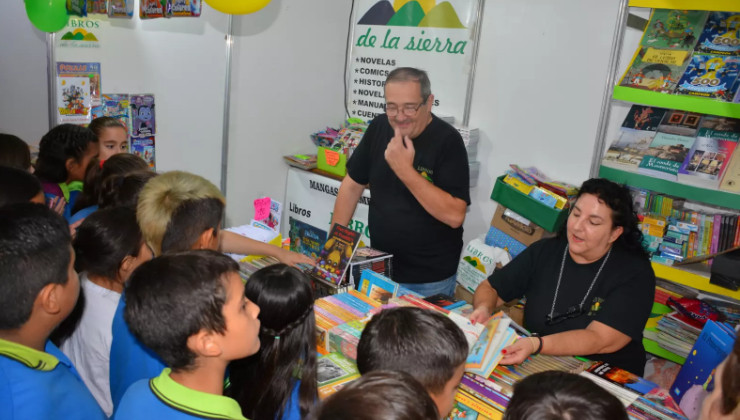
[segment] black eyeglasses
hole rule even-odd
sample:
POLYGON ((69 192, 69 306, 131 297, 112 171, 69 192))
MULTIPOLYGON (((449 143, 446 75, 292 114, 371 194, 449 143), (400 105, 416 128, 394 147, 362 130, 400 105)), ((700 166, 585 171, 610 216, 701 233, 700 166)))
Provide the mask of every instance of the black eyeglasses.
POLYGON ((555 325, 563 322, 566 320, 578 317, 584 314, 584 310, 582 305, 575 305, 570 307, 563 313, 555 313, 546 315, 546 325, 555 325))
POLYGON ((388 105, 386 107, 386 114, 391 117, 397 115, 401 109, 404 115, 409 116, 414 116, 422 106, 426 104, 426 100, 421 103, 417 105, 405 105, 400 109, 396 106, 388 105))

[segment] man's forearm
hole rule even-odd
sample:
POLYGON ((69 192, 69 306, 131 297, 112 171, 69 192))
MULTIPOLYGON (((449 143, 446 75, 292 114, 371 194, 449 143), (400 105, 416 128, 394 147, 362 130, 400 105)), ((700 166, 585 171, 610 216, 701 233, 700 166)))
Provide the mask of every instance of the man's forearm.
POLYGON ((464 200, 455 197, 435 185, 424 178, 412 168, 397 174, 399 178, 425 210, 436 219, 444 223, 453 228, 460 227, 464 221, 467 205, 464 200))
POLYGON ((365 186, 355 182, 347 175, 340 186, 333 211, 332 220, 332 225, 336 223, 346 226, 348 225, 355 211, 358 202, 364 190, 365 186))

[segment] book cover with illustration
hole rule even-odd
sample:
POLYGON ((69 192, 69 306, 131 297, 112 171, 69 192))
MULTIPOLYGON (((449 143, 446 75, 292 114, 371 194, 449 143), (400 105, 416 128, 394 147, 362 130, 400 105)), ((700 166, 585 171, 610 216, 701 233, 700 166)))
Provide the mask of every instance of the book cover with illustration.
POLYGON ((726 55, 740 55, 740 13, 736 12, 726 12, 714 11, 709 13, 709 16, 696 46, 695 52, 726 55))
POLYGON ((502 312, 498 312, 487 321, 484 329, 480 334, 478 340, 470 347, 470 351, 466 363, 465 371, 487 378, 489 377, 504 355, 500 351, 505 347, 513 343, 519 337, 511 326, 511 318, 502 312))
POLYGON ((131 115, 131 137, 148 137, 156 134, 155 101, 154 95, 150 94, 144 94, 142 95, 131 95, 130 99, 131 115))
POLYGON ((630 109, 621 127, 629 129, 657 132, 658 127, 667 111, 667 109, 643 105, 633 104, 630 109))
POLYGON ((91 101, 89 89, 90 80, 86 77, 59 77, 57 81, 57 121, 61 124, 65 123, 78 124, 86 124, 90 123, 92 119, 91 110, 91 101))
POLYGON ((343 278, 348 264, 352 257, 360 241, 361 234, 342 225, 335 224, 330 231, 328 239, 324 244, 319 254, 316 265, 312 271, 311 275, 335 285, 339 285, 343 278))
POLYGON ((680 168, 695 140, 694 137, 684 136, 659 132, 655 137, 651 143, 638 167, 638 172, 644 174, 673 181, 677 181, 677 175, 680 168))
POLYGON ((705 54, 694 54, 691 59, 675 90, 676 94, 696 96, 731 102, 735 95, 735 83, 740 73, 740 57, 705 54))
POLYGON ((101 67, 100 63, 94 62, 57 62, 56 65, 57 78, 87 78, 86 88, 90 99, 91 106, 98 107, 102 105, 101 96, 101 67))
POLYGON ((362 271, 359 289, 360 293, 382 304, 386 304, 389 300, 397 295, 400 287, 399 284, 384 276, 369 269, 367 269, 362 271))
POLYGON ((152 170, 156 170, 155 141, 155 137, 135 138, 130 138, 131 149, 131 153, 144 159, 152 170))
POLYGON ((702 114, 695 113, 679 110, 670 110, 665 114, 663 119, 658 127, 658 131, 662 133, 674 134, 684 136, 696 136, 699 127, 703 116, 702 114))
POLYGON ((329 353, 329 354, 319 357, 317 361, 317 378, 318 386, 321 387, 341 381, 344 379, 358 375, 359 373, 353 361, 345 357, 339 353, 329 353))
POLYGON ((296 252, 306 255, 314 259, 318 258, 322 248, 322 245, 326 242, 327 234, 325 231, 291 217, 289 217, 289 228, 290 250, 296 252))
POLYGON ((590 374, 605 380, 610 383, 638 394, 642 396, 646 395, 651 391, 659 387, 656 383, 649 381, 630 372, 603 362, 597 362, 586 371, 590 374))
POLYGON ((678 178, 680 182, 705 188, 717 189, 721 179, 726 170, 728 162, 740 140, 740 120, 725 117, 705 116, 702 122, 695 141, 679 170, 678 178))
POLYGON ((704 11, 677 10, 675 9, 653 9, 648 23, 645 29, 640 45, 644 47, 650 47, 664 49, 686 50, 688 51, 693 50, 697 42, 697 38, 702 31, 707 18, 708 12, 704 11))
POLYGON ((632 172, 637 172, 639 166, 644 156, 656 134, 655 131, 636 130, 627 128, 622 128, 619 132, 619 137, 608 148, 602 161, 602 165, 632 172))
POLYGON ((620 81, 620 86, 630 87, 664 93, 673 93, 678 82, 685 70, 691 55, 689 51, 658 49, 651 47, 644 47, 637 50, 628 68, 620 81))
POLYGON ((130 120, 130 96, 127 94, 102 94, 101 101, 102 99, 103 115, 114 118, 120 121, 127 129, 130 133, 131 118, 130 120))
POLYGON ((734 330, 723 324, 709 320, 705 325, 670 389, 670 394, 678 403, 681 409, 687 414, 697 412, 696 399, 700 400, 700 395, 712 389, 712 379, 717 366, 724 360, 731 351, 735 340, 734 330))

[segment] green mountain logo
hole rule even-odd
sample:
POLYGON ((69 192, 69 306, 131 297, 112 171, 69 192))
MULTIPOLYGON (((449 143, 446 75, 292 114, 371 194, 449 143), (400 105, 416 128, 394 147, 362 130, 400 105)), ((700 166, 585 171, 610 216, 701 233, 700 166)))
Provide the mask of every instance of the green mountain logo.
POLYGON ((68 32, 64 34, 61 38, 61 40, 76 41, 98 42, 98 40, 93 33, 92 33, 80 28, 76 28, 73 32, 68 32))
POLYGON ((368 25, 420 27, 450 28, 465 29, 452 5, 447 0, 436 5, 436 0, 395 0, 393 4, 387 0, 381 0, 371 7, 361 18, 357 23, 368 25))

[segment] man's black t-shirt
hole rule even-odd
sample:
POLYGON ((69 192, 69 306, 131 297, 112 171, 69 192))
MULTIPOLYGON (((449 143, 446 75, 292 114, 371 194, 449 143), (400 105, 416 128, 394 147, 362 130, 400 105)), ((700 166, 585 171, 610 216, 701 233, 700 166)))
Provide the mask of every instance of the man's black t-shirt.
MULTIPOLYGON (((386 115, 382 114, 371 122, 362 140, 347 164, 348 174, 358 184, 369 184, 371 195, 368 220, 372 247, 394 254, 394 280, 403 283, 429 283, 443 280, 455 274, 462 247, 463 227, 454 229, 432 217, 419 203, 386 162, 384 155, 386 147, 395 134, 386 115)), ((467 155, 461 136, 453 127, 433 115, 432 121, 417 138, 412 140, 415 151, 413 166, 425 178, 441 189, 470 204, 469 187, 469 171, 467 155)))
MULTIPOLYGON (((546 325, 546 316, 550 314, 563 255, 568 240, 562 238, 549 238, 534 243, 503 268, 494 272, 489 278, 490 283, 504 302, 527 296, 524 312, 525 326, 531 331, 544 335, 578 329, 585 329, 591 321, 596 320, 621 332, 633 339, 623 348, 611 354, 582 355, 590 359, 604 361, 642 376, 646 359, 642 338, 645 325, 650 314, 655 290, 655 276, 648 258, 632 254, 616 245, 612 247, 611 254, 584 305, 585 311, 583 315, 552 325, 546 325)), ((568 253, 554 310, 555 314, 565 314, 569 307, 580 304, 605 257, 591 264, 576 264, 568 253)))

